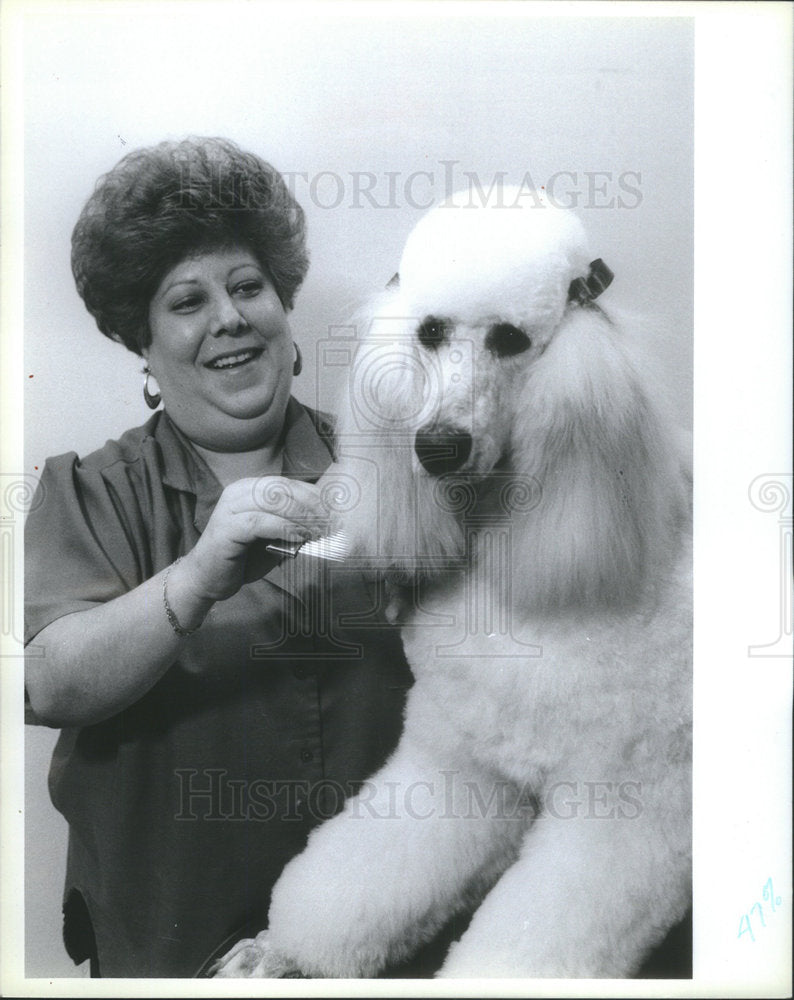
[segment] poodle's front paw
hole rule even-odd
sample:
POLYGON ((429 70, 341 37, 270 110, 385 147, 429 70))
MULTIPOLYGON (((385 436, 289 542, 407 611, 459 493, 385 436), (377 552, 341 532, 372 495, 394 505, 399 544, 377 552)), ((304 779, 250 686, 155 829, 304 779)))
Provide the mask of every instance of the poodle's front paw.
POLYGON ((298 978, 302 976, 299 969, 281 953, 275 950, 269 940, 267 931, 262 931, 253 939, 242 939, 224 956, 216 962, 210 971, 210 976, 216 978, 298 978))

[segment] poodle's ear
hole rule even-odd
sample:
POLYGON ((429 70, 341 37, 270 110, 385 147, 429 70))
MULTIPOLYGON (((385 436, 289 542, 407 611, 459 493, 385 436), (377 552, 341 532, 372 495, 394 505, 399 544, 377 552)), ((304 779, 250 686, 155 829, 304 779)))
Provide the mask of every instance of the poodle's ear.
POLYGON ((514 537, 515 585, 525 603, 542 606, 623 604, 637 598, 654 573, 665 568, 679 536, 689 502, 679 454, 626 351, 619 332, 598 308, 571 306, 553 340, 530 373, 516 417, 513 456, 515 470, 534 477, 540 488, 539 503, 522 518, 514 537))

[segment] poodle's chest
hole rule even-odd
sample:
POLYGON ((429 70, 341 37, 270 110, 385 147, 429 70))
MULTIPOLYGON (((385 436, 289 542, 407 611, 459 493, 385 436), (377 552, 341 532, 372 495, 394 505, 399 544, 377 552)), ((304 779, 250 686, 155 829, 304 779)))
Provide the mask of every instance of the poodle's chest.
POLYGON ((514 777, 551 772, 575 759, 599 758, 612 764, 635 752, 647 730, 671 732, 688 717, 691 694, 687 625, 674 614, 637 615, 618 619, 598 616, 518 617, 503 609, 486 617, 473 610, 465 585, 456 590, 434 595, 404 624, 403 642, 416 682, 407 706, 406 729, 415 738, 443 748, 454 757, 471 756, 487 767, 514 777))

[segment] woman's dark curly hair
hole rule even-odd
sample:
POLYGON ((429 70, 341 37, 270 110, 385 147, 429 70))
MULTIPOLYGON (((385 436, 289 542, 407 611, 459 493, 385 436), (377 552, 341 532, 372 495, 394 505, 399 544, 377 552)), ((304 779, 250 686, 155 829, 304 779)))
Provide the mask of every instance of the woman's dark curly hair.
POLYGON ((284 308, 290 310, 308 267, 304 215, 278 171, 257 156, 243 151, 231 141, 215 138, 190 138, 180 142, 170 141, 129 153, 111 171, 100 178, 77 223, 72 236, 72 268, 78 291, 102 333, 140 355, 151 342, 148 320, 149 304, 166 273, 184 258, 197 253, 234 246, 245 246, 269 272, 284 308))

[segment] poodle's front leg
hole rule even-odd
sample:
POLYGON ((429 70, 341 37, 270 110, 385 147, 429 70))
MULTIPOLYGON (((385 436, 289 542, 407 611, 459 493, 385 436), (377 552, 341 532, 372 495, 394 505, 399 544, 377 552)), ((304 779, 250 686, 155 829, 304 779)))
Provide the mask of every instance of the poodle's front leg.
POLYGON ((691 891, 687 820, 677 825, 670 816, 661 822, 651 822, 650 817, 611 819, 596 817, 561 820, 541 816, 528 834, 519 860, 506 872, 484 901, 462 939, 453 946, 439 975, 446 977, 547 977, 564 978, 627 977, 636 972, 645 956, 686 913, 691 891))
POLYGON ((287 865, 273 892, 267 934, 258 941, 271 957, 259 963, 256 949, 245 958, 239 953, 222 975, 269 975, 268 968, 290 968, 313 977, 371 977, 390 963, 406 958, 470 900, 481 897, 515 856, 526 821, 512 791, 490 810, 478 808, 479 803, 495 804, 494 782, 473 771, 446 770, 405 740, 387 765, 350 800, 342 813, 313 832, 305 851, 287 865))

